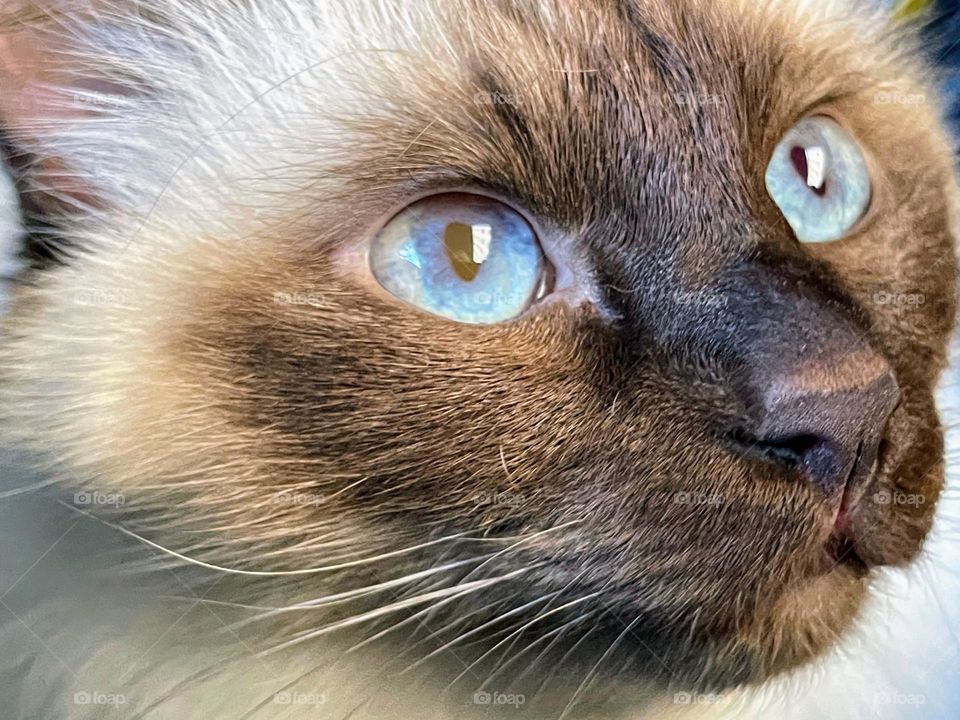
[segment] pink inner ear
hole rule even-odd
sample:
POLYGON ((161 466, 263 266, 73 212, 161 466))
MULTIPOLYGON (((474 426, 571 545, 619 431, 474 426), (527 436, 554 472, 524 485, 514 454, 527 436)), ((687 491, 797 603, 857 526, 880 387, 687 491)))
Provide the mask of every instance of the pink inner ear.
POLYGON ((96 112, 89 107, 85 107, 69 89, 114 93, 121 91, 116 85, 94 77, 84 78, 65 65, 70 55, 64 52, 63 40, 39 28, 26 27, 20 31, 0 33, 0 124, 13 146, 33 156, 29 171, 33 184, 44 189, 56 205, 58 198, 67 202, 71 200, 94 206, 98 204, 89 187, 85 187, 64 162, 51 151, 57 130, 65 120, 86 118, 96 112))

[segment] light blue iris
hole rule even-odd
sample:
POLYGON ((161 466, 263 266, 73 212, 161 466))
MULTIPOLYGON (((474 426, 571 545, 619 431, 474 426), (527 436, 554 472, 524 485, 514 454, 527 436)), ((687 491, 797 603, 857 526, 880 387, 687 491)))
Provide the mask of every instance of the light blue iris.
POLYGON ((870 201, 871 191, 870 175, 862 153, 856 142, 833 120, 819 115, 802 120, 789 130, 774 150, 765 175, 767 190, 800 241, 809 243, 833 241, 845 235, 863 215, 870 201))
POLYGON ((495 323, 511 319, 522 313, 536 297, 544 274, 544 259, 533 230, 521 215, 502 203, 483 196, 460 194, 446 194, 426 198, 406 208, 391 220, 373 241, 369 253, 370 266, 376 280, 394 296, 425 311, 464 323, 495 323))

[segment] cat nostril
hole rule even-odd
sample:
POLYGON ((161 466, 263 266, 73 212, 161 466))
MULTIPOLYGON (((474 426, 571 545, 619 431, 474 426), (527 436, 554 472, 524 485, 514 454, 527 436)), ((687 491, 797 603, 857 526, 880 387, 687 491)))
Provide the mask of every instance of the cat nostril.
POLYGON ((820 451, 825 444, 822 439, 814 435, 806 433, 796 435, 782 439, 759 439, 755 441, 756 447, 763 455, 789 466, 793 467, 802 465, 809 454, 814 451, 820 451))
MULTIPOLYGON (((850 474, 848 459, 843 451, 835 442, 807 433, 802 433, 788 438, 771 440, 763 439, 757 440, 755 444, 757 450, 760 454, 789 468, 801 471, 828 495, 833 495, 835 491, 842 488, 850 474)), ((856 461, 856 455, 851 458, 856 461)))
POLYGON ((842 453, 835 443, 810 433, 802 433, 781 438, 760 438, 743 430, 738 430, 729 435, 742 454, 761 457, 789 469, 802 472, 829 493, 828 486, 843 474, 843 464, 842 453))
POLYGON ((890 368, 885 366, 877 373, 871 373, 859 383, 838 382, 837 368, 827 369, 818 374, 797 374, 774 380, 761 392, 762 406, 754 427, 746 433, 748 441, 739 443, 742 447, 792 469, 799 471, 831 500, 839 499, 849 479, 870 472, 877 455, 887 421, 899 398, 899 389, 890 368))

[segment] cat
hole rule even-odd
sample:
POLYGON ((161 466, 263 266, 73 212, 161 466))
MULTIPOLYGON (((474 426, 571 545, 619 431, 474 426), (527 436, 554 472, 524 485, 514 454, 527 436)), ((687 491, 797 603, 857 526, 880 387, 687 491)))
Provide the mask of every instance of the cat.
MULTIPOLYGON (((848 2, 628 0, 377 1, 373 0, 32 2, 11 12, 3 38, 0 118, 29 226, 28 269, 17 275, 0 343, 4 425, 19 488, 67 487, 60 504, 16 492, 6 512, 5 546, 16 547, 4 593, 4 688, 13 717, 481 717, 860 716, 950 716, 951 698, 898 681, 851 693, 844 680, 858 645, 876 634, 879 594, 920 554, 944 483, 944 435, 933 399, 954 324, 956 177, 932 82, 910 29, 848 2)), ((897 674, 937 652, 956 658, 955 637, 896 658, 897 674)), ((936 614, 936 594, 903 607, 936 614)))

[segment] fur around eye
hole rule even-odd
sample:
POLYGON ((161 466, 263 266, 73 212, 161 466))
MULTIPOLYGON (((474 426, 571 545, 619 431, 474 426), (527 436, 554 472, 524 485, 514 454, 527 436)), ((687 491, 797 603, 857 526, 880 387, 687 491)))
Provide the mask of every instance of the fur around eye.
POLYGON ((864 157, 856 141, 834 121, 825 117, 811 117, 800 121, 789 130, 775 148, 765 174, 766 187, 770 196, 778 206, 799 241, 808 243, 833 241, 845 235, 865 213, 871 197, 871 181, 864 157))
POLYGON ((502 322, 518 316, 532 304, 543 284, 546 262, 533 229, 520 214, 503 203, 484 196, 459 193, 448 193, 428 197, 412 204, 391 219, 372 241, 369 253, 370 268, 377 282, 397 298, 431 313, 463 323, 484 324, 502 322))

